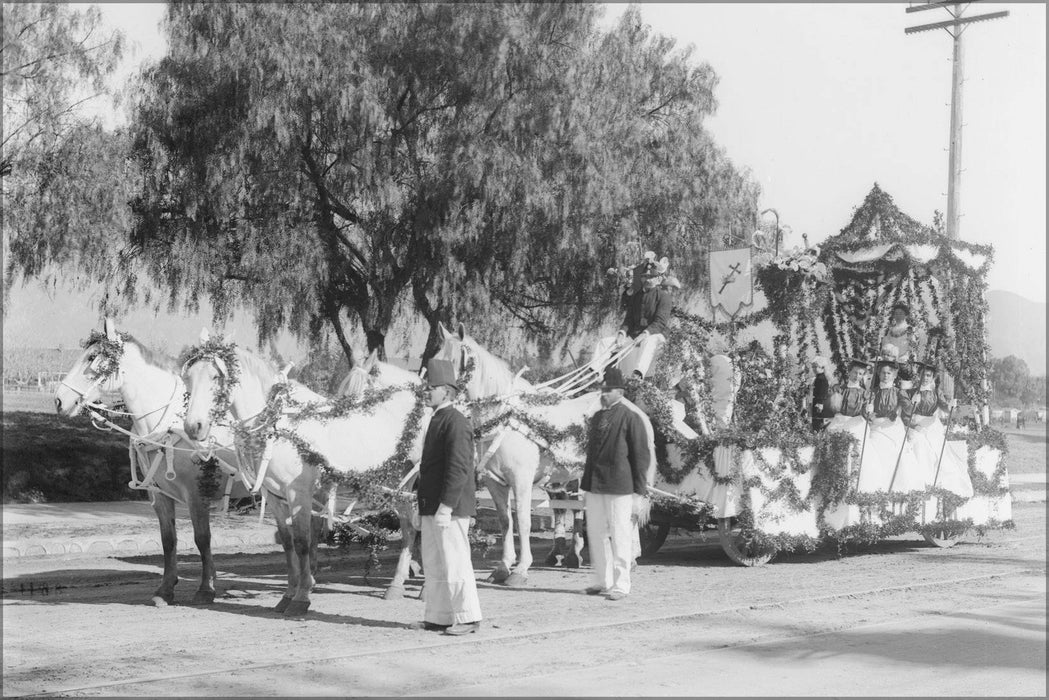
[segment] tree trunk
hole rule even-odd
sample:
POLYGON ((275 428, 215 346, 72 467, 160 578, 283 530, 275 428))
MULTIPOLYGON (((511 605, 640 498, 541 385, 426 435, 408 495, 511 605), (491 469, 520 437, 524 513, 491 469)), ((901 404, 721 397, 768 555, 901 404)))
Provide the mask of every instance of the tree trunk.
POLYGON ((413 295, 417 308, 427 321, 429 325, 429 331, 425 348, 421 360, 420 370, 425 367, 429 359, 435 356, 443 344, 443 338, 441 334, 439 324, 444 323, 446 328, 450 325, 450 318, 446 306, 434 307, 424 293, 413 284, 413 295))
POLYGON ((340 317, 341 307, 332 303, 328 303, 325 308, 325 314, 334 331, 351 369, 355 366, 355 356, 354 351, 345 334, 340 317))

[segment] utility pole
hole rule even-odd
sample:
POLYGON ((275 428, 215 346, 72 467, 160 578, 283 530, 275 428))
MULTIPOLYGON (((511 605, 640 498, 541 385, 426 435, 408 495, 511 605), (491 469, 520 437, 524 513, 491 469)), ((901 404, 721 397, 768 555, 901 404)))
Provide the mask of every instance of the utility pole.
POLYGON ((953 38, 953 51, 948 188, 948 198, 946 227, 948 239, 960 239, 960 214, 959 201, 961 185, 962 85, 964 81, 963 74, 963 50, 962 35, 967 25, 974 22, 1001 18, 1009 15, 1008 10, 967 17, 962 16, 970 2, 931 2, 912 6, 906 8, 907 13, 938 9, 944 9, 952 16, 951 20, 943 21, 906 28, 905 35, 943 28, 953 38))

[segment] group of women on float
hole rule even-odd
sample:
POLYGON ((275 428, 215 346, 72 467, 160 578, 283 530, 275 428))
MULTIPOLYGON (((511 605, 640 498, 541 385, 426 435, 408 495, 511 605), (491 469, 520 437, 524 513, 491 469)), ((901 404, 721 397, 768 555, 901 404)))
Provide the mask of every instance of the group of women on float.
MULTIPOLYGON (((861 447, 857 490, 861 493, 886 493, 902 498, 908 493, 939 487, 965 498, 974 495, 964 449, 950 449, 945 443, 946 428, 939 414, 949 415, 957 402, 938 387, 936 366, 915 360, 915 348, 908 346, 902 354, 897 333, 891 342, 888 338, 882 345, 884 356, 873 362, 850 358, 846 381, 834 387, 829 394, 827 415, 831 416, 824 429, 830 431, 844 431, 853 435, 861 447), (900 382, 901 369, 905 370, 905 382, 900 382)), ((893 308, 894 317, 906 316, 908 309, 902 304, 893 308)), ((832 513, 827 513, 828 525, 844 526, 845 522, 834 523, 832 513)), ((843 510, 838 517, 847 518, 843 510)))

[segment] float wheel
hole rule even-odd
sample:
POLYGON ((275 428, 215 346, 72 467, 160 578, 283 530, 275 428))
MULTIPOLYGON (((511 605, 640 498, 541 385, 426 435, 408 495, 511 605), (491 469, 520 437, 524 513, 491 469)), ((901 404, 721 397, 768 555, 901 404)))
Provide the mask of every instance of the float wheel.
POLYGON ((776 555, 776 550, 769 547, 762 547, 746 542, 739 527, 735 524, 733 518, 718 518, 718 531, 721 547, 732 561, 743 566, 760 566, 768 563, 776 555))

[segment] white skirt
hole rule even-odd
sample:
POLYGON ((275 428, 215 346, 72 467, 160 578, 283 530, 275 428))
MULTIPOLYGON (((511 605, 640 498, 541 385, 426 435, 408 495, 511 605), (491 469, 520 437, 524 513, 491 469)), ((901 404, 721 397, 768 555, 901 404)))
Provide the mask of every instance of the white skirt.
POLYGON ((925 484, 921 474, 912 467, 908 468, 908 462, 913 463, 913 459, 901 453, 901 448, 905 454, 908 448, 904 443, 905 429, 901 420, 897 419, 875 418, 871 422, 861 463, 861 472, 857 491, 868 493, 888 491, 891 485, 893 493, 903 494, 916 490, 924 490, 925 484))
POLYGON ((945 446, 945 428, 937 416, 915 416, 915 424, 910 431, 911 456, 916 468, 920 471, 928 487, 938 486, 964 498, 971 498, 974 492, 969 474, 967 460, 962 457, 967 455, 967 449, 959 449, 955 442, 960 442, 964 447, 964 441, 953 441, 945 446), (937 476, 937 464, 939 464, 939 471, 937 476))

